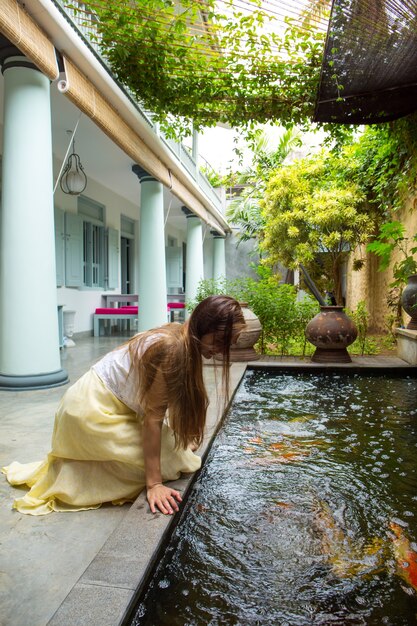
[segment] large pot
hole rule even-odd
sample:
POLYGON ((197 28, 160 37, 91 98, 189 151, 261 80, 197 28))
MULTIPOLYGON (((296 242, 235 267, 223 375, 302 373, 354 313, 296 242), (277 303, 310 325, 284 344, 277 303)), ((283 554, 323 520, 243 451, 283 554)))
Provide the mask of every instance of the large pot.
POLYGON ((245 327, 241 332, 235 345, 232 345, 230 352, 230 361, 235 362, 241 362, 258 360, 261 356, 255 351, 254 347, 260 336, 262 331, 262 327, 258 318, 252 310, 248 308, 247 303, 240 303, 245 321, 245 327))
POLYGON ((345 313, 342 306, 321 306, 320 311, 308 324, 305 331, 306 337, 316 348, 311 360, 315 362, 327 363, 340 362, 351 362, 351 359, 347 351, 347 347, 353 343, 357 336, 357 330, 355 324, 345 313))
POLYGON ((405 288, 402 293, 401 299, 401 303, 402 307, 408 315, 410 315, 411 319, 407 325, 407 329, 417 330, 417 274, 413 274, 408 278, 408 282, 405 288))

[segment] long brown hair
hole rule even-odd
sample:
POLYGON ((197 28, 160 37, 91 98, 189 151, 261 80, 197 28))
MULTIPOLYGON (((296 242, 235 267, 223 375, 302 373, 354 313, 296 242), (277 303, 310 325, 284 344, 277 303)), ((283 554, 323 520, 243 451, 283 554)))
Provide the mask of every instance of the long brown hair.
POLYGON ((222 381, 227 398, 229 390, 230 347, 235 334, 244 326, 244 318, 239 303, 231 297, 220 295, 208 297, 198 304, 185 324, 168 324, 141 334, 131 339, 128 344, 132 367, 139 377, 138 401, 145 412, 148 394, 158 372, 162 374, 166 387, 169 422, 174 432, 177 445, 186 448, 191 444, 200 445, 203 438, 207 409, 209 402, 203 379, 203 367, 201 351, 201 341, 204 335, 215 333, 216 339, 216 352, 222 355, 222 381))

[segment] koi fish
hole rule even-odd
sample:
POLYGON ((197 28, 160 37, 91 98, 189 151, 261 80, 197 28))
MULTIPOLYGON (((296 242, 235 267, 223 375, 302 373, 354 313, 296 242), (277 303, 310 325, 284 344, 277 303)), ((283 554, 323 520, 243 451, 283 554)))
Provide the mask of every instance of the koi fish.
POLYGON ((317 446, 328 445, 328 441, 324 439, 317 439, 313 438, 315 434, 308 432, 303 432, 299 431, 294 433, 288 432, 283 435, 283 439, 286 440, 289 445, 308 446, 317 446))
POLYGON ((288 436, 289 445, 296 447, 328 447, 329 443, 324 440, 303 438, 305 439, 296 438, 292 438, 294 437, 288 433, 287 438, 288 436))
POLYGON ((197 503, 195 507, 198 513, 205 513, 209 511, 209 508, 201 503, 197 503))
POLYGON ((300 452, 294 452, 289 452, 282 454, 272 456, 264 456, 252 459, 249 465, 269 466, 273 464, 282 464, 300 461, 307 454, 300 454, 300 452))
POLYGON ((309 451, 303 450, 293 450, 295 451, 290 451, 283 453, 278 456, 282 461, 283 462, 287 462, 295 460, 300 460, 304 457, 310 455, 309 451))
POLYGON ((275 442, 270 444, 269 443, 268 448, 271 450, 278 450, 287 449, 288 447, 288 445, 282 442, 275 442))
POLYGON ((312 440, 292 439, 288 437, 285 441, 279 442, 273 442, 267 445, 269 450, 278 450, 295 451, 293 450, 301 451, 301 455, 305 453, 305 451, 301 449, 323 446, 325 442, 321 440, 312 440))
POLYGON ((260 456, 251 462, 251 464, 266 466, 276 463, 287 463, 299 461, 310 455, 313 448, 320 446, 327 445, 326 441, 315 439, 295 439, 286 437, 278 441, 269 442, 258 435, 247 440, 250 445, 248 445, 242 449, 245 454, 252 454, 261 452, 260 456), (268 456, 265 456, 265 451, 268 456))
POLYGON ((415 590, 417 590, 417 553, 411 547, 410 540, 406 535, 402 527, 394 522, 390 522, 389 526, 394 535, 391 539, 392 541, 394 555, 396 560, 397 574, 410 586, 415 590))
POLYGON ((293 508, 293 503, 284 501, 274 500, 273 502, 277 507, 284 508, 293 508))
POLYGON ((310 415, 304 415, 295 417, 290 419, 289 422, 290 423, 304 423, 316 418, 317 416, 313 414, 308 414, 310 415))
POLYGON ((258 445, 263 443, 263 439, 261 437, 257 436, 248 440, 249 443, 259 444, 258 445))
POLYGON ((314 523, 315 527, 320 533, 322 553, 326 556, 333 573, 339 578, 351 578, 355 576, 363 576, 383 569, 385 563, 384 552, 384 543, 382 539, 377 537, 373 538, 363 546, 353 541, 337 522, 329 506, 326 502, 319 500, 316 505, 314 523))
POLYGON ((293 503, 275 500, 272 503, 272 507, 268 509, 261 512, 260 517, 267 520, 268 522, 273 523, 277 519, 281 518, 283 513, 293 508, 293 503))

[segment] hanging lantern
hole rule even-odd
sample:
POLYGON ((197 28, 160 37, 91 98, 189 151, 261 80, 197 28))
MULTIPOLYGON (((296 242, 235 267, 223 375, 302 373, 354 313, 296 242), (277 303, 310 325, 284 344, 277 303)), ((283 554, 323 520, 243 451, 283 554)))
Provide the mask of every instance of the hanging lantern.
POLYGON ((79 155, 75 153, 75 143, 73 140, 73 150, 70 156, 60 179, 60 187, 64 193, 72 195, 79 195, 84 191, 87 185, 87 178, 82 165, 79 155))

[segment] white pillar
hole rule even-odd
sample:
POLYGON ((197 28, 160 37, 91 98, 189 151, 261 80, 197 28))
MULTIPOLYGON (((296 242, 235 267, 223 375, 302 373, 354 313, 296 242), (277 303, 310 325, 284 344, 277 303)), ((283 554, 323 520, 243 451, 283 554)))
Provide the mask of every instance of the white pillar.
POLYGON ((16 56, 10 56, 1 62, 4 76, 3 172, 2 204, 0 230, 0 388, 14 390, 57 386, 68 382, 67 373, 61 367, 60 358, 56 287, 53 186, 51 120, 49 80, 16 49, 16 56))
POLYGON ((204 277, 203 246, 203 237, 201 220, 186 207, 181 207, 187 218, 187 239, 186 262, 186 284, 185 288, 186 294, 186 301, 189 302, 195 299, 197 292, 199 283, 204 277))
POLYGON ((213 277, 214 281, 219 280, 226 278, 226 269, 225 246, 225 237, 221 235, 212 229, 211 233, 213 236, 213 277))
POLYGON ((167 292, 165 252, 164 215, 163 184, 137 165, 133 165, 132 170, 139 178, 141 193, 140 199, 139 242, 139 266, 138 270, 139 284, 138 294, 139 298, 138 329, 142 331, 156 327, 167 322, 167 292))

